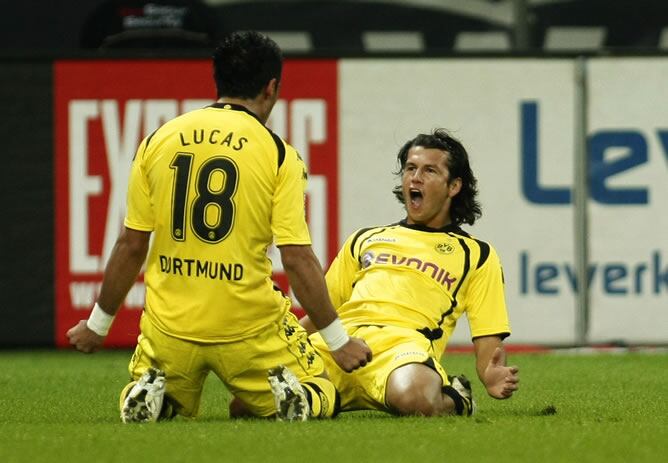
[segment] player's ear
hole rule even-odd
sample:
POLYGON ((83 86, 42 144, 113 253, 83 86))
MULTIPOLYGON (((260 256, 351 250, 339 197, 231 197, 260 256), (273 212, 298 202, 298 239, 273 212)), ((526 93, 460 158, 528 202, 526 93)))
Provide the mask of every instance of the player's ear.
POLYGON ((267 84, 264 89, 264 93, 266 98, 269 99, 276 99, 278 95, 279 89, 279 84, 278 79, 274 78, 272 78, 267 84))
POLYGON ((462 186, 462 179, 458 177, 449 182, 448 187, 448 198, 452 198, 458 194, 461 190, 462 186))

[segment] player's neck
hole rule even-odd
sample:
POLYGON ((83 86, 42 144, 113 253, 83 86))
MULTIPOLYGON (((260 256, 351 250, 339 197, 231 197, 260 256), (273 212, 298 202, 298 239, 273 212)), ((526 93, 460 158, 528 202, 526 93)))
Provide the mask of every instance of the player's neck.
POLYGON ((243 106, 258 117, 262 122, 262 123, 266 123, 267 117, 268 119, 268 114, 265 115, 265 111, 263 106, 261 102, 256 99, 248 99, 229 97, 222 97, 217 100, 217 102, 225 104, 230 104, 239 105, 243 106))

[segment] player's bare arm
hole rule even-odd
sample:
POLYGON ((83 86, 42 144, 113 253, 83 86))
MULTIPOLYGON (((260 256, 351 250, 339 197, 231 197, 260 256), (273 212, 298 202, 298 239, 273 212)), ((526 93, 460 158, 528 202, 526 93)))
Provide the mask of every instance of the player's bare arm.
POLYGON ((302 327, 306 330, 309 335, 314 333, 318 330, 317 329, 313 323, 308 315, 306 315, 300 319, 299 322, 302 327))
MULTIPOLYGON (((146 256, 148 249, 150 233, 125 228, 117 240, 106 267, 98 303, 103 312, 112 317, 115 315, 131 287, 136 280, 146 256)), ((86 320, 82 320, 67 332, 67 336, 71 344, 78 350, 85 353, 91 353, 97 351, 102 346, 105 336, 98 334, 90 328, 86 320)))
MULTIPOLYGON (((279 246, 282 262, 294 293, 309 317, 312 324, 320 330, 332 325, 338 318, 330 300, 320 264, 310 246, 294 245, 279 246)), ((331 351, 331 355, 342 369, 349 372, 366 365, 372 359, 372 354, 369 348, 363 340, 350 337, 347 342, 337 349, 331 351)))
POLYGON ((497 399, 505 399, 510 398, 519 386, 519 370, 517 366, 506 366, 506 355, 501 338, 497 336, 485 336, 474 339, 474 345, 476 357, 476 367, 477 373, 482 383, 484 384, 489 395, 497 399))

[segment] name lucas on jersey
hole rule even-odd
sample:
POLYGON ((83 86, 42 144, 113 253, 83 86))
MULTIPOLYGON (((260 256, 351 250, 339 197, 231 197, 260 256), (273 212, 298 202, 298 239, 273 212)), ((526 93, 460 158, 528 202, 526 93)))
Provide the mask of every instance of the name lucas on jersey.
POLYGON ((202 261, 197 259, 172 257, 161 255, 159 257, 161 272, 169 274, 182 276, 204 278, 215 280, 220 280, 239 281, 243 278, 244 268, 242 264, 236 263, 229 263, 209 261, 202 261))
POLYGON ((209 130, 201 129, 193 129, 192 134, 187 135, 182 132, 179 132, 180 141, 182 146, 188 146, 192 144, 198 144, 207 143, 215 145, 224 145, 229 147, 236 151, 240 151, 248 140, 246 137, 241 137, 235 138, 234 132, 230 132, 223 136, 223 132, 218 129, 209 130))

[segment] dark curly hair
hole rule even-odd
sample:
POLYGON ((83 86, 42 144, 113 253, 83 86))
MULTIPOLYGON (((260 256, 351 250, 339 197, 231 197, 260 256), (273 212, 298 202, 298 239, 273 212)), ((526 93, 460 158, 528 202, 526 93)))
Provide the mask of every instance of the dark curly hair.
MULTIPOLYGON (((451 136, 445 129, 436 129, 430 134, 420 134, 404 144, 397 155, 398 169, 394 174, 399 176, 403 175, 408 153, 412 147, 420 146, 424 148, 435 148, 449 153, 446 161, 450 176, 449 181, 456 178, 460 178, 462 182, 461 190, 452 200, 450 212, 450 220, 457 225, 464 223, 471 225, 482 215, 481 204, 475 199, 478 193, 477 186, 477 181, 470 167, 467 151, 459 141, 451 136)), ((404 197, 401 185, 397 185, 392 190, 395 196, 401 203, 405 204, 404 197)))
POLYGON ((218 98, 225 97, 232 97, 250 99, 256 97, 271 79, 275 78, 280 81, 282 70, 283 57, 280 49, 276 43, 268 37, 255 31, 243 31, 232 33, 226 36, 215 50, 213 56, 214 78, 216 84, 218 98))

